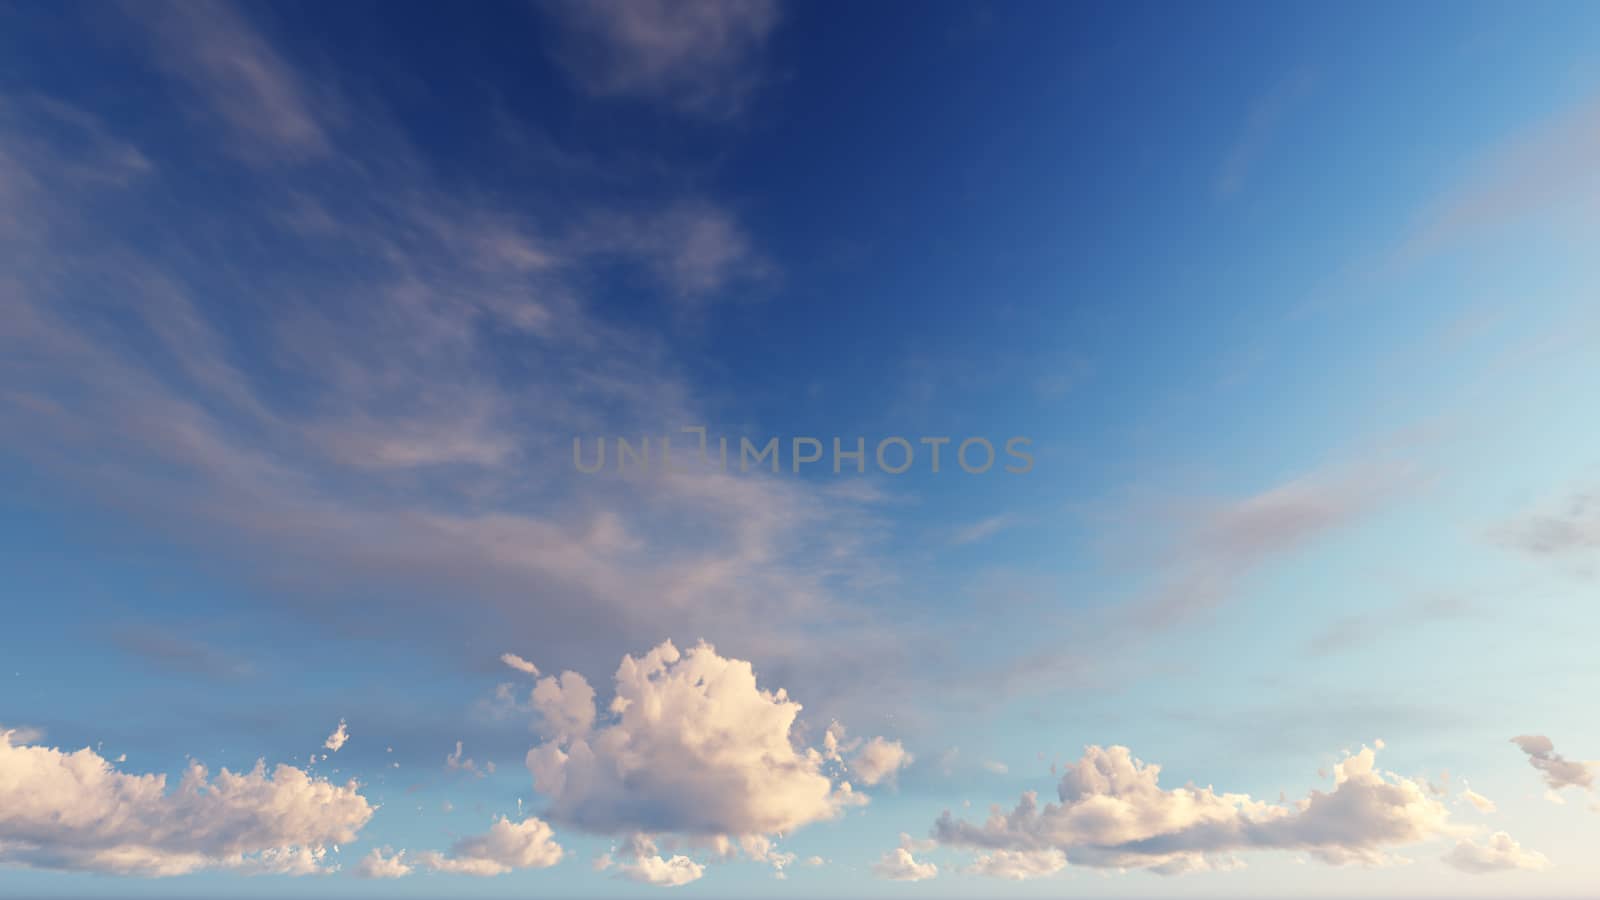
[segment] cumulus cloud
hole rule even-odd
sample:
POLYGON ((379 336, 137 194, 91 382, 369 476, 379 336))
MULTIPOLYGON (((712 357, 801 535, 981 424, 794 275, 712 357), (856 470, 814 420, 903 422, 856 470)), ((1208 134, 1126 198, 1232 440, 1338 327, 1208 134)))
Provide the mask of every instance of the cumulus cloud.
POLYGON ((1548 866, 1549 862, 1546 856, 1538 852, 1525 850, 1504 831, 1496 832, 1482 845, 1466 840, 1459 841, 1453 849, 1442 857, 1443 861, 1454 868, 1471 873, 1486 873, 1517 869, 1539 870, 1548 866))
POLYGON ((564 33, 553 52, 580 88, 595 96, 644 98, 662 101, 684 112, 720 118, 737 113, 761 80, 759 54, 780 18, 776 0, 560 0, 547 6, 564 33))
POLYGON ((532 706, 541 716, 552 737, 581 736, 587 734, 593 725, 596 713, 594 690, 579 673, 564 670, 559 677, 547 676, 537 682, 531 696, 532 706))
POLYGON ((325 871, 326 848, 353 840, 374 812, 353 780, 341 786, 283 764, 269 772, 263 762, 248 772, 221 771, 213 778, 200 763, 190 763, 176 789, 169 792, 165 774, 128 775, 88 748, 74 752, 13 742, 14 732, 0 733, 0 862, 32 867, 149 876, 176 875, 211 868, 296 874, 325 871))
POLYGON ((615 691, 604 723, 578 713, 568 694, 593 695, 579 675, 552 682, 542 710, 558 712, 558 736, 529 750, 526 760, 537 790, 549 797, 551 819, 598 833, 671 833, 704 840, 790 832, 809 823, 831 819, 847 806, 864 801, 847 782, 836 783, 824 769, 825 754, 813 748, 797 749, 791 733, 801 706, 782 690, 761 690, 750 662, 721 657, 705 642, 682 653, 668 640, 639 657, 625 656, 615 674, 615 691))
POLYGON ((338 752, 347 742, 349 738, 349 734, 345 720, 341 719, 336 728, 325 740, 324 747, 333 752, 338 752))
POLYGON ((499 875, 518 869, 534 869, 552 867, 564 857, 564 849, 555 841, 553 830, 546 822, 531 816, 516 824, 501 817, 496 819, 487 833, 465 838, 455 843, 448 854, 430 851, 417 855, 417 864, 432 871, 483 877, 499 875))
POLYGON ((653 839, 645 835, 635 834, 619 852, 628 861, 617 863, 609 853, 597 860, 595 868, 601 870, 615 867, 617 875, 628 880, 660 887, 677 887, 700 879, 704 873, 704 866, 690 857, 680 854, 665 857, 660 854, 653 839))
POLYGON ((514 653, 507 652, 500 655, 500 660, 509 667, 527 674, 536 676, 540 674, 539 670, 535 664, 514 653))
POLYGON ((1589 762, 1569 760, 1556 752, 1551 738, 1541 735, 1521 735, 1510 739, 1528 755, 1530 764, 1542 774, 1551 791, 1559 791, 1567 787, 1576 787, 1586 790, 1594 789, 1594 764, 1589 762))
POLYGON ((373 879, 391 879, 404 877, 414 872, 414 867, 404 861, 406 850, 390 851, 386 848, 373 848, 360 862, 355 871, 358 877, 373 879))
MULTIPOLYGON (((1067 765, 1057 787, 1057 801, 1040 805, 1036 792, 1026 792, 1011 811, 996 806, 980 826, 956 818, 947 810, 936 822, 935 835, 942 844, 984 851, 1062 852, 1064 862, 1095 867, 1142 868, 1165 874, 1232 865, 1231 852, 1270 849, 1304 851, 1330 864, 1382 864, 1393 860, 1390 850, 1444 836, 1464 836, 1465 830, 1448 822, 1449 811, 1421 782, 1377 769, 1375 749, 1365 747, 1334 766, 1332 791, 1315 790, 1292 804, 1268 804, 1244 794, 1223 793, 1191 785, 1167 790, 1159 785, 1160 766, 1136 759, 1126 747, 1089 746, 1080 761, 1067 765)), ((989 860, 989 869, 1011 872, 1017 860, 989 860)))
POLYGON ((850 760, 850 769, 865 785, 872 786, 894 778, 898 771, 910 765, 914 758, 899 741, 892 741, 879 737, 874 737, 863 744, 850 760))
POLYGON ((935 878, 938 874, 938 867, 935 863, 918 861, 913 853, 931 848, 933 842, 922 842, 912 839, 909 834, 902 833, 900 837, 900 845, 884 854, 873 866, 872 871, 876 877, 888 880, 905 881, 920 881, 935 878))
POLYGON ((1049 876, 1067 867, 1067 859, 1062 851, 1055 849, 1030 851, 997 850, 978 855, 969 869, 972 873, 1008 880, 1027 880, 1049 876))
POLYGON ((848 739, 845 726, 834 720, 824 732, 822 754, 824 759, 848 768, 861 782, 869 786, 893 779, 900 769, 910 765, 914 758, 899 741, 891 741, 878 736, 864 742, 860 739, 848 739))

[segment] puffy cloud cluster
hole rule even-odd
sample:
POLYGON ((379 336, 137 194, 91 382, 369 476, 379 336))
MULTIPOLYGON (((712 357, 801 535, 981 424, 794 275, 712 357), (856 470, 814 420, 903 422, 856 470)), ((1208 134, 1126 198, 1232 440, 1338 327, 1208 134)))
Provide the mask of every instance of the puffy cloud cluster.
POLYGON ((532 749, 525 758, 538 790, 551 798, 550 817, 597 833, 664 832, 707 838, 788 832, 813 822, 829 819, 858 799, 845 782, 837 786, 823 769, 824 755, 813 749, 797 750, 790 735, 801 706, 780 689, 774 693, 759 688, 751 663, 721 657, 705 642, 682 653, 668 640, 639 657, 625 656, 615 674, 615 695, 609 706, 610 721, 596 725, 592 688, 576 672, 540 681, 533 700, 556 737, 532 749))
POLYGON ((947 810, 934 825, 938 842, 984 852, 974 870, 1003 877, 1024 877, 1036 871, 1046 874, 1067 863, 1096 867, 1143 868, 1165 875, 1235 865, 1235 851, 1270 849, 1304 851, 1331 864, 1379 864, 1391 860, 1390 850, 1444 836, 1464 836, 1465 830, 1448 822, 1449 810, 1421 782, 1376 769, 1374 748, 1363 748, 1334 766, 1332 791, 1314 790, 1294 804, 1268 804, 1244 794, 1219 793, 1210 787, 1162 788, 1159 783, 1160 766, 1135 759, 1128 748, 1089 746, 1081 760, 1066 767, 1057 787, 1058 802, 1039 805, 1036 792, 1025 793, 1010 812, 997 806, 981 826, 957 819, 947 810))
POLYGON ((1567 787, 1575 787, 1585 790, 1593 790, 1595 783, 1595 763, 1567 759, 1555 751, 1552 740, 1544 735, 1521 735, 1510 739, 1528 755, 1530 764, 1541 772, 1551 792, 1558 792, 1567 787))
POLYGON ((361 860, 356 869, 356 873, 359 877, 373 879, 392 879, 406 876, 414 872, 414 867, 405 862, 406 851, 402 850, 396 851, 374 848, 361 860))
POLYGON ((839 772, 849 767, 863 783, 878 783, 888 778, 911 759, 900 744, 875 738, 858 745, 847 765, 839 741, 842 730, 829 729, 823 750, 797 745, 793 732, 801 706, 781 690, 762 690, 750 662, 722 657, 706 642, 681 652, 670 640, 637 657, 625 656, 616 671, 614 695, 601 716, 594 690, 582 676, 571 671, 540 679, 532 691, 531 704, 541 717, 548 740, 530 750, 525 759, 537 790, 549 798, 548 817, 593 833, 631 836, 620 875, 655 884, 679 884, 701 876, 700 864, 687 856, 660 857, 652 840, 659 835, 675 846, 704 848, 722 857, 738 854, 772 865, 779 874, 794 855, 776 852, 769 837, 828 819, 866 801, 839 772))
POLYGON ((660 854, 653 839, 645 835, 635 834, 618 853, 625 859, 618 863, 611 854, 604 855, 596 864, 597 871, 615 868, 618 875, 631 881, 662 887, 677 887, 697 880, 704 875, 704 866, 690 857, 680 854, 665 857, 660 854))
POLYGON ((933 842, 914 841, 908 834, 902 833, 899 846, 889 851, 874 865, 872 870, 875 876, 886 880, 907 881, 920 881, 938 877, 938 867, 935 863, 918 861, 913 854, 933 847, 933 842))
POLYGON ((531 816, 516 824, 504 817, 498 817, 486 834, 471 836, 457 841, 446 854, 435 851, 427 851, 416 855, 412 864, 405 861, 406 851, 373 850, 363 858, 356 871, 360 877, 378 879, 400 878, 412 874, 418 867, 431 871, 482 877, 501 875, 519 869, 535 869, 553 867, 563 858, 565 851, 555 840, 553 830, 546 822, 531 816))
POLYGON ((495 876, 519 869, 547 868, 559 863, 565 851, 554 839, 554 832, 547 823, 533 816, 515 824, 503 817, 496 819, 487 833, 465 838, 455 843, 447 856, 434 850, 417 855, 417 864, 432 871, 477 876, 495 876))
POLYGON ((213 779, 201 764, 191 763, 175 790, 169 791, 165 774, 136 775, 119 772, 112 763, 87 748, 73 752, 16 742, 15 732, 0 732, 0 862, 33 867, 150 876, 176 875, 215 867, 247 872, 301 874, 325 871, 326 847, 354 840, 374 812, 353 781, 340 786, 284 764, 269 772, 263 762, 247 773, 222 769, 213 779))
POLYGON ((835 720, 824 734, 823 754, 825 759, 847 767, 864 785, 873 786, 885 781, 892 781, 899 771, 912 763, 914 758, 899 741, 891 741, 881 737, 874 737, 869 740, 847 740, 844 726, 835 720))
POLYGON ((1494 833, 1483 845, 1467 840, 1459 841, 1453 849, 1441 858, 1445 863, 1462 871, 1478 874, 1518 869, 1539 870, 1548 866, 1548 859, 1541 853, 1525 850, 1504 831, 1494 833))
POLYGON ((973 873, 1008 880, 1029 880, 1054 874, 1067 866, 1066 856, 1059 849, 1028 851, 997 850, 977 856, 969 870, 973 873))

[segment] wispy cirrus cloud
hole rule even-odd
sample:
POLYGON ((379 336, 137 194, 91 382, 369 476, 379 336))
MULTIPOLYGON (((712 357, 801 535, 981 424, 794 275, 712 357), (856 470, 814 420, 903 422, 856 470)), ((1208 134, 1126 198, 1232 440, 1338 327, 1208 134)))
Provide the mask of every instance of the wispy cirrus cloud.
POLYGON ((193 39, 210 47, 157 49, 154 63, 215 104, 215 143, 191 148, 235 176, 233 194, 196 211, 177 199, 162 163, 90 112, 58 101, 8 99, 0 112, 7 150, 0 160, 1 220, 19 224, 3 251, 0 414, 6 446, 58 472, 59 482, 294 585, 272 614, 306 617, 344 629, 448 632, 463 659, 475 660, 509 628, 541 636, 526 651, 563 665, 673 636, 707 636, 850 690, 827 660, 870 642, 887 663, 901 638, 839 590, 871 569, 872 498, 815 490, 802 482, 692 470, 661 479, 579 478, 569 462, 572 434, 665 434, 709 416, 664 340, 613 316, 591 298, 621 266, 642 276, 628 283, 670 303, 703 302, 766 270, 762 255, 733 214, 708 199, 673 197, 621 209, 613 200, 514 210, 486 193, 444 187, 381 111, 342 104, 339 113, 365 122, 360 145, 324 125, 317 97, 341 93, 294 70, 240 11, 207 4, 192 10, 160 7, 142 27, 160 42, 193 39), (252 127, 254 153, 280 155, 290 168, 240 164, 234 144, 252 127), (157 201, 172 213, 133 232, 122 226, 157 201), (378 597, 410 596, 405 618, 375 614, 378 597), (239 251, 265 241, 276 248, 269 258, 239 251), (321 171, 341 173, 327 189, 321 171))
POLYGON ((304 160, 328 156, 333 148, 324 123, 330 101, 313 90, 287 61, 259 34, 239 7, 219 0, 126 4, 123 11, 153 41, 153 58, 205 104, 205 114, 223 122, 234 136, 229 145, 243 157, 258 161, 304 160))
POLYGON ((639 98, 662 102, 675 109, 698 116, 725 118, 739 113, 763 80, 762 50, 781 19, 777 0, 601 0, 597 2, 554 0, 541 6, 560 33, 550 51, 580 88, 593 96, 639 98))

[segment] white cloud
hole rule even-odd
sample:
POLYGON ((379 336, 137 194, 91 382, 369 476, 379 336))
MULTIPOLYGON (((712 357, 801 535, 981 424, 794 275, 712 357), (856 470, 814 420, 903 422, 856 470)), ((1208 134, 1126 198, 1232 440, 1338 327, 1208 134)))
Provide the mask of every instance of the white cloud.
POLYGON ((1479 811, 1485 813, 1491 813, 1496 811, 1497 805, 1490 799, 1468 787, 1463 787, 1462 797, 1479 811))
POLYGON ((918 861, 913 854, 918 851, 929 848, 930 843, 914 841, 908 834, 901 833, 901 845, 885 853, 874 865, 872 869, 874 875, 879 878, 898 881, 919 881, 931 879, 938 875, 938 867, 935 863, 918 861))
POLYGON ((525 673, 536 676, 540 674, 539 670, 535 664, 514 653, 507 652, 500 655, 500 660, 509 667, 525 673))
POLYGON ((1469 840, 1461 840, 1442 859, 1446 864, 1463 871, 1477 874, 1517 869, 1538 870, 1546 868, 1550 862, 1542 853, 1524 850, 1518 842, 1502 831, 1492 834, 1485 844, 1480 845, 1469 840))
MULTIPOLYGON (((801 707, 782 690, 761 690, 749 662, 721 657, 704 642, 682 653, 668 640, 640 657, 625 656, 615 675, 615 692, 606 722, 563 730, 562 735, 530 750, 526 761, 538 790, 550 798, 549 814, 554 820, 599 833, 672 833, 702 840, 783 833, 836 816, 844 807, 865 801, 844 782, 837 784, 823 771, 824 754, 814 749, 797 750, 791 733, 801 707)), ((577 676, 562 681, 549 697, 552 707, 567 711, 566 692, 588 688, 577 676)))
POLYGON ((223 769, 213 779, 200 763, 190 763, 176 789, 168 792, 166 775, 128 775, 88 748, 69 753, 53 748, 14 743, 12 733, 0 734, 0 862, 32 867, 153 876, 176 875, 209 868, 300 874, 324 870, 325 848, 354 840, 373 812, 354 781, 340 786, 284 764, 269 772, 263 762, 247 773, 223 769))
POLYGON ((552 867, 563 858, 564 850, 554 839, 553 831, 547 823, 531 816, 516 824, 501 817, 496 819, 487 833, 462 839, 453 845, 448 855, 430 851, 416 855, 417 865, 437 872, 484 877, 498 875, 519 869, 534 869, 552 867))
POLYGON ((973 873, 1008 880, 1028 880, 1052 875, 1067 867, 1067 858, 1061 850, 1053 849, 1026 851, 998 850, 978 855, 968 870, 973 873))
POLYGON ((654 841, 646 835, 633 835, 620 852, 629 861, 616 864, 609 854, 596 861, 597 871, 615 866, 618 875, 631 881, 662 887, 678 887, 703 878, 704 866, 691 858, 680 854, 664 857, 658 851, 654 841))
POLYGON ((1001 775, 1008 774, 1009 770, 1008 766, 1002 762, 994 760, 984 760, 981 765, 987 771, 994 774, 1001 775))
POLYGON ((682 855, 674 855, 668 859, 658 856, 642 856, 632 862, 619 865, 618 870, 623 876, 631 880, 658 886, 680 886, 697 880, 703 876, 704 867, 690 858, 682 855))
POLYGON ((580 674, 565 670, 559 677, 547 676, 536 683, 531 695, 532 706, 542 717, 551 737, 559 739, 570 737, 582 737, 588 734, 593 725, 596 713, 594 690, 580 674))
POLYGON ((403 860, 407 851, 389 851, 385 849, 374 848, 361 860, 356 869, 356 873, 359 877, 373 879, 391 879, 404 877, 414 872, 414 867, 403 860))
POLYGON ((341 719, 336 728, 325 740, 324 747, 334 752, 338 752, 347 742, 349 738, 349 734, 345 720, 341 719))
POLYGON ((1391 862, 1390 850, 1466 831, 1448 822, 1449 811, 1419 781, 1377 770, 1372 748, 1347 756, 1333 768, 1334 790, 1314 790, 1294 804, 1268 804, 1245 795, 1222 793, 1192 785, 1165 790, 1158 784, 1160 766, 1136 760, 1127 748, 1090 746, 1080 761, 1067 766, 1057 788, 1058 801, 1040 806, 1035 792, 1027 792, 1010 812, 997 806, 982 826, 962 821, 945 811, 934 830, 940 843, 983 851, 1061 851, 1072 864, 1114 868, 1144 868, 1167 874, 1233 863, 1223 855, 1244 849, 1299 850, 1334 864, 1391 862))
POLYGON ((894 778, 898 771, 910 765, 915 759, 899 741, 890 741, 880 737, 874 737, 863 744, 850 760, 850 769, 865 785, 872 786, 894 778))

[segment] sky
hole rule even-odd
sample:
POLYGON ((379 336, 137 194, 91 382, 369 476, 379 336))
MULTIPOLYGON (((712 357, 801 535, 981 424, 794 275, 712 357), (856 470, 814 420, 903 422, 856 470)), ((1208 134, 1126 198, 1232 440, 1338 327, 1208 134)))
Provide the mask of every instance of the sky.
POLYGON ((19 897, 790 897, 1582 897, 1600 883, 1600 661, 1600 364, 1600 8, 1582 3, 1243 4, 815 3, 745 0, 231 5, 195 2, 0 4, 0 894, 19 897))

